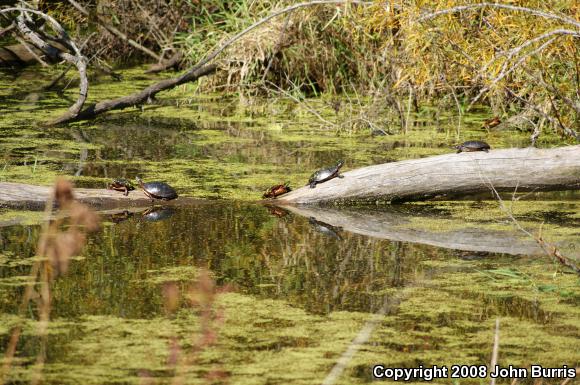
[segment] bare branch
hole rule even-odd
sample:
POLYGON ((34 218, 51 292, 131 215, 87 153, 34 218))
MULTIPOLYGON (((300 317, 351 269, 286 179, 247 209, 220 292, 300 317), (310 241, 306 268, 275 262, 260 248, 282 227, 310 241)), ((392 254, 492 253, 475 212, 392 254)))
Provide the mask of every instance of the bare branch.
POLYGON ((77 100, 69 109, 65 115, 73 117, 79 113, 83 106, 88 94, 87 61, 73 41, 69 38, 63 27, 53 18, 47 15, 42 12, 26 8, 17 7, 1 9, 0 14, 10 12, 20 12, 16 24, 19 31, 25 36, 39 49, 51 57, 59 58, 77 66, 80 78, 79 96, 77 100), (55 40, 72 50, 74 54, 63 52, 49 44, 41 38, 39 34, 31 29, 25 19, 30 13, 35 14, 47 20, 57 34, 58 35, 55 40))
POLYGON ((480 3, 458 6, 425 14, 418 18, 416 22, 422 22, 443 15, 462 11, 466 10, 470 10, 488 7, 493 8, 505 9, 514 11, 523 12, 548 19, 557 20, 574 26, 580 30, 580 22, 565 16, 526 7, 517 6, 506 4, 483 2, 480 3))

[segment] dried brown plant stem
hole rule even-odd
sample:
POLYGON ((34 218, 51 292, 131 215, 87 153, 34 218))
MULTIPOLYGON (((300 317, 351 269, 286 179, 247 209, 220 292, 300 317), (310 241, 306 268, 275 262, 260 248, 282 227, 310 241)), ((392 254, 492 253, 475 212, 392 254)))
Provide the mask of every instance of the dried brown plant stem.
MULTIPOLYGON (((490 372, 494 369, 497 364, 498 360, 499 348, 499 342, 500 338, 499 337, 500 321, 498 317, 495 322, 495 326, 494 341, 491 360, 490 367, 490 372)), ((490 385, 495 385, 496 379, 492 377, 490 381, 490 385)))
POLYGON ((540 228, 540 232, 538 236, 536 236, 527 230, 523 228, 514 216, 511 211, 507 209, 502 198, 491 182, 486 177, 482 175, 490 189, 499 203, 501 209, 521 232, 534 239, 547 255, 557 260, 561 264, 569 268, 579 275, 580 273, 580 268, 568 258, 562 254, 556 246, 544 240, 542 236, 542 228, 540 228))
POLYGON ((193 68, 203 66, 215 58, 228 47, 245 35, 256 28, 276 17, 300 8, 319 5, 338 4, 353 4, 370 6, 376 3, 371 1, 351 0, 313 0, 311 1, 295 4, 274 12, 267 16, 257 21, 245 29, 238 33, 211 52, 194 66, 193 68))
POLYGON ((34 286, 43 261, 37 258, 40 257, 46 255, 46 249, 48 237, 48 232, 52 210, 55 200, 54 192, 49 197, 46 203, 44 213, 44 221, 41 228, 41 235, 37 250, 37 257, 31 269, 29 276, 30 283, 26 285, 22 300, 20 305, 18 314, 19 318, 18 323, 12 331, 10 339, 5 353, 4 362, 0 376, 0 385, 4 384, 11 367, 17 346, 22 330, 21 322, 34 291, 34 286))

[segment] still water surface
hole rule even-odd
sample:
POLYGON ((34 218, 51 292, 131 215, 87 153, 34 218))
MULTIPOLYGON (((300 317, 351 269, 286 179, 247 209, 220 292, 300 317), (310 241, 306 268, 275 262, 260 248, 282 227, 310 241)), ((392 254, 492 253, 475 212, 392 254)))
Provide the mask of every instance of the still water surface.
MULTIPOLYGON (((0 180, 49 185, 56 175, 67 175, 80 187, 102 187, 115 176, 167 180, 183 195, 201 199, 151 210, 146 207, 102 215, 102 229, 89 237, 87 246, 64 275, 53 281, 51 319, 47 341, 38 336, 34 300, 26 310, 26 320, 10 378, 13 383, 29 382, 38 352, 46 345, 46 362, 41 372, 46 384, 171 383, 175 376, 189 383, 227 382, 237 384, 319 384, 370 318, 384 311, 368 339, 349 363, 339 383, 370 383, 372 364, 408 367, 423 365, 484 364, 490 361, 495 320, 501 319, 500 365, 580 366, 580 284, 578 277, 547 258, 528 237, 516 232, 493 200, 442 202, 373 209, 295 211, 254 204, 267 186, 287 180, 294 186, 304 185, 311 171, 344 157, 348 168, 449 152, 449 145, 465 139, 485 139, 494 147, 527 146, 527 133, 484 133, 480 128, 484 114, 465 115, 460 131, 452 115, 435 121, 431 110, 416 115, 409 132, 374 138, 369 131, 342 132, 320 126, 304 111, 290 103, 263 101, 250 105, 220 95, 204 98, 174 94, 175 103, 112 115, 99 121, 60 128, 41 128, 35 124, 68 105, 66 100, 25 93, 40 77, 24 74, 0 90, 0 147, 1 151, 0 180), (212 303, 214 343, 199 349, 198 336, 203 335, 203 312, 187 300, 192 284, 206 269, 221 291, 212 303), (175 290, 180 299, 172 312, 167 290, 175 290), (187 369, 174 363, 188 356, 187 369)), ((0 342, 4 350, 12 327, 21 321, 16 317, 40 233, 39 214, 0 210, 0 277, 0 342)), ((579 259, 578 194, 529 195, 513 206, 514 214, 525 227, 536 232, 544 222, 544 233, 568 255, 579 259)), ((143 79, 125 83, 122 90, 96 84, 96 95, 124 94, 143 79)), ((310 102, 324 113, 333 113, 323 99, 310 102)), ((558 137, 541 137, 543 147, 558 144, 558 137)))

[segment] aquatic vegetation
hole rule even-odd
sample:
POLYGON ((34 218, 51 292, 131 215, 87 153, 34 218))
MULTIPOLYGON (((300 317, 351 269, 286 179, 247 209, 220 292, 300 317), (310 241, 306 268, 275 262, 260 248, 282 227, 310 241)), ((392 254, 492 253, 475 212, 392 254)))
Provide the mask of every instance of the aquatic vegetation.
MULTIPOLYGON (((451 146, 469 139, 484 139, 494 148, 528 145, 529 134, 515 131, 487 132, 480 127, 490 113, 487 109, 461 115, 461 128, 453 113, 435 115, 433 106, 412 113, 405 133, 387 114, 383 117, 388 135, 372 137, 369 127, 347 128, 320 123, 303 105, 286 101, 200 94, 191 84, 169 92, 156 104, 115 113, 94 122, 47 130, 33 124, 67 108, 54 94, 26 110, 17 96, 0 89, 2 114, 0 124, 0 180, 49 185, 56 176, 66 174, 78 186, 103 188, 115 177, 163 180, 175 187, 180 195, 204 199, 174 208, 171 217, 150 223, 137 209, 118 221, 106 217, 101 231, 88 236, 85 251, 69 260, 67 274, 51 282, 51 320, 43 334, 39 332, 38 313, 33 311, 24 318, 16 316, 23 289, 33 286, 27 272, 33 264, 47 260, 34 256, 42 213, 0 210, 0 286, 0 337, 6 342, 14 325, 22 325, 21 343, 10 374, 11 382, 29 382, 37 369, 33 362, 45 337, 48 357, 42 369, 44 383, 65 384, 142 383, 149 379, 165 384, 180 376, 188 383, 202 383, 208 374, 219 371, 232 383, 320 383, 368 320, 389 300, 392 306, 346 369, 341 381, 350 384, 370 382, 370 366, 375 363, 405 366, 489 362, 495 318, 502 319, 500 361, 523 366, 538 362, 545 366, 580 365, 575 349, 580 339, 578 278, 545 257, 515 256, 452 250, 415 243, 372 238, 337 228, 338 238, 316 230, 311 221, 284 211, 275 212, 249 202, 258 200, 266 188, 289 180, 291 187, 302 187, 312 172, 345 159, 344 171, 366 165, 452 152, 451 146), (197 351, 195 339, 203 328, 201 311, 188 305, 186 294, 172 306, 167 305, 167 286, 187 294, 187 286, 207 268, 219 286, 229 286, 229 292, 216 294, 214 315, 223 310, 223 322, 215 333, 216 342, 195 355, 195 364, 178 367, 171 363, 177 350, 185 358, 197 351)), ((494 201, 485 196, 482 200, 421 202, 393 207, 409 220, 391 228, 442 235, 473 227, 510 235, 514 226, 494 201)), ((579 250, 577 225, 580 218, 577 192, 525 194, 505 195, 506 204, 523 227, 538 230, 572 256, 579 250)), ((95 84, 93 100, 116 96, 150 81, 137 70, 122 71, 126 79, 115 84, 95 84)), ((333 111, 328 94, 308 102, 334 125, 349 117, 350 111, 333 111)), ((559 136, 542 135, 539 146, 551 146, 565 143, 559 136)), ((25 80, 15 79, 16 86, 24 88, 25 80)))

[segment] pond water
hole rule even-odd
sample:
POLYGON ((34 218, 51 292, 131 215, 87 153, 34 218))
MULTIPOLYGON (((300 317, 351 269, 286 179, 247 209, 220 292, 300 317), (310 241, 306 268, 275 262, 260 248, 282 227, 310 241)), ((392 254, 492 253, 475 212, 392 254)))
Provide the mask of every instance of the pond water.
MULTIPOLYGON (((161 179, 175 186, 181 195, 199 199, 157 207, 142 207, 101 214, 101 229, 88 237, 87 246, 71 263, 68 272, 51 282, 51 319, 45 339, 39 333, 34 297, 21 319, 18 312, 41 232, 41 213, 0 210, 0 345, 5 351, 15 324, 23 325, 15 359, 7 378, 9 383, 26 383, 37 373, 49 384, 142 384, 155 383, 320 384, 362 331, 371 330, 338 378, 340 384, 372 382, 371 369, 374 364, 396 367, 466 364, 481 365, 490 363, 496 319, 500 319, 499 364, 526 367, 536 363, 548 367, 580 367, 580 279, 545 255, 530 238, 518 231, 490 197, 452 202, 432 202, 373 208, 284 209, 255 203, 267 186, 287 180, 294 186, 303 185, 311 171, 344 157, 348 168, 448 152, 450 144, 467 139, 485 139, 494 147, 527 146, 527 133, 488 133, 480 129, 485 113, 464 115, 459 133, 455 116, 443 114, 435 125, 430 109, 417 114, 409 132, 373 138, 368 130, 338 130, 322 126, 301 106, 282 100, 246 100, 218 95, 203 97, 186 87, 168 94, 162 104, 113 114, 94 122, 59 128, 43 128, 34 123, 62 113, 75 91, 66 91, 64 101, 49 93, 30 96, 51 74, 24 73, 15 78, 4 77, 0 88, 0 180, 49 185, 56 175, 67 175, 80 187, 103 187, 113 177, 161 179), (218 288, 214 298, 206 285, 195 286, 207 273, 218 288), (45 357, 42 369, 34 365, 39 353, 45 357)), ((568 257, 580 259, 580 206, 578 193, 524 194, 510 204, 514 216, 525 228, 555 243, 568 257)), ((93 92, 102 98, 123 94, 150 81, 129 70, 123 84, 97 83, 93 92)), ((339 120, 323 97, 309 102, 331 119, 339 120)), ((543 136, 541 146, 564 144, 557 137, 543 136)), ((455 380, 448 378, 435 383, 482 383, 480 379, 455 380)))

